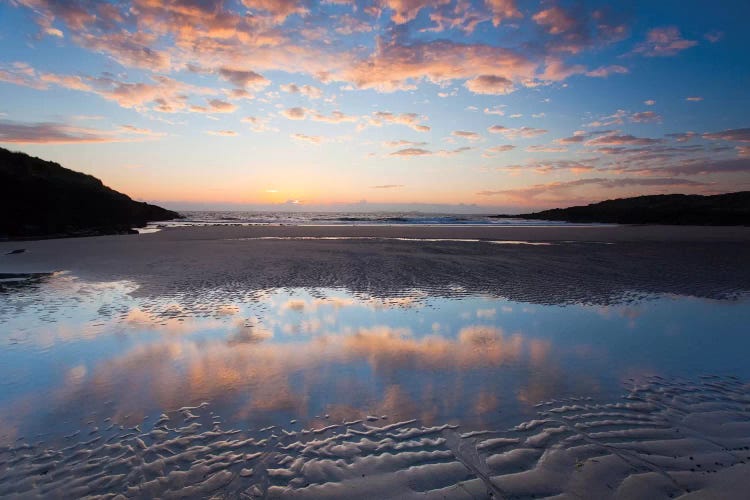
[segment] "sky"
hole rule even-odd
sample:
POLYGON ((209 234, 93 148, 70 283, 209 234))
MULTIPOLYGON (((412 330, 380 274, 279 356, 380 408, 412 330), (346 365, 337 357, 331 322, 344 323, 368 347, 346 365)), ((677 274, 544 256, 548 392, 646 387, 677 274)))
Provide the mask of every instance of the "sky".
POLYGON ((0 0, 0 147, 29 153, 96 176, 131 197, 179 209, 503 211, 509 213, 647 194, 676 193, 713 194, 750 189, 750 29, 750 1, 628 1, 624 2, 489 0, 184 0, 180 1, 0 0))

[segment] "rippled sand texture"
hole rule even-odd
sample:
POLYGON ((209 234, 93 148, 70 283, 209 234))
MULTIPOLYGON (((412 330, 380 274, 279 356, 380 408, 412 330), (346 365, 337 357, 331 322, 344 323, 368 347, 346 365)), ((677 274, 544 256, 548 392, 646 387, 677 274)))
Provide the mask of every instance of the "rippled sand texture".
POLYGON ((76 498, 91 494, 92 498, 342 498, 730 498, 750 485, 750 388, 736 379, 707 377, 697 383, 670 382, 657 378, 633 387, 619 403, 599 404, 584 399, 540 403, 538 417, 507 431, 462 432, 454 426, 420 427, 416 421, 390 422, 387 416, 370 416, 354 422, 332 422, 326 427, 299 430, 292 421, 285 429, 274 427, 257 430, 225 429, 207 404, 168 412, 157 421, 125 429, 108 421, 90 422, 87 431, 66 437, 66 444, 21 441, 0 450, 0 496, 11 498, 76 498))
POLYGON ((0 273, 34 273, 66 270, 84 278, 103 281, 126 280, 139 284, 138 296, 178 296, 183 303, 193 302, 196 308, 210 306, 205 300, 242 301, 249 291, 280 287, 343 287, 351 292, 396 297, 419 290, 438 297, 484 294, 525 302, 545 304, 604 304, 636 299, 648 294, 675 294, 722 299, 750 289, 750 268, 746 259, 750 228, 590 227, 586 228, 398 227, 343 226, 339 227, 272 226, 264 227, 209 227, 175 228, 153 234, 23 242, 0 242, 0 255, 22 246, 26 253, 0 256, 0 273), (550 245, 496 244, 501 241, 543 243, 550 245))

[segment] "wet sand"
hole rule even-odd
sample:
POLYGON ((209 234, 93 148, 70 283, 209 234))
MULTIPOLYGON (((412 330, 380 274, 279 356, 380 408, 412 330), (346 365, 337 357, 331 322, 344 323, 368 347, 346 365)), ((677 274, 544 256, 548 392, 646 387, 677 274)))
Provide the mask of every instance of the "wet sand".
POLYGON ((226 428, 207 404, 166 411, 157 421, 126 428, 107 421, 91 423, 92 428, 67 437, 69 445, 51 449, 43 440, 33 444, 21 442, 0 450, 0 496, 7 498, 78 498, 89 495, 93 498, 217 498, 312 498, 316 499, 387 498, 465 499, 470 498, 731 498, 750 484, 750 434, 748 386, 733 378, 706 378, 696 383, 655 379, 633 386, 621 400, 598 404, 582 398, 539 403, 539 416, 509 429, 465 433, 451 425, 421 427, 414 421, 391 422, 386 415, 351 421, 332 421, 315 428, 301 429, 294 425, 253 430, 226 428))
POLYGON ((211 227, 170 228, 151 234, 14 242, 0 242, 0 273, 34 273, 69 271, 84 278, 96 280, 131 280, 140 286, 138 294, 194 296, 199 301, 203 290, 221 288, 227 299, 240 299, 249 290, 279 287, 342 287, 352 292, 395 297, 421 289, 438 296, 482 293, 520 301, 549 304, 582 303, 607 304, 659 293, 670 293, 710 298, 729 298, 750 289, 750 266, 746 257, 750 235, 750 227, 600 226, 575 227, 269 226, 221 226, 211 227), (11 250, 25 248, 25 253, 6 255, 11 250))

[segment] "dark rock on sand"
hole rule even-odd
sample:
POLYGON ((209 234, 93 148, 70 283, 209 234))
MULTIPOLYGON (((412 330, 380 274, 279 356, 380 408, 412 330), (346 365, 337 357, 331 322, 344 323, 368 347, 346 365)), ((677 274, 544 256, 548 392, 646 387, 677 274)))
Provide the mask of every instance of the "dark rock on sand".
POLYGON ((13 238, 27 238, 100 235, 105 234, 131 234, 133 227, 142 227, 151 221, 162 221, 181 217, 178 213, 150 204, 137 201, 102 184, 100 180, 92 176, 70 170, 57 164, 17 152, 13 152, 0 148, 0 231, 0 237, 13 238))
POLYGON ((503 218, 517 218, 584 223, 653 224, 676 225, 719 225, 723 226, 742 225, 750 225, 750 191, 708 196, 675 194, 646 196, 609 200, 584 206, 552 209, 533 213, 517 215, 499 215, 494 217, 503 218))

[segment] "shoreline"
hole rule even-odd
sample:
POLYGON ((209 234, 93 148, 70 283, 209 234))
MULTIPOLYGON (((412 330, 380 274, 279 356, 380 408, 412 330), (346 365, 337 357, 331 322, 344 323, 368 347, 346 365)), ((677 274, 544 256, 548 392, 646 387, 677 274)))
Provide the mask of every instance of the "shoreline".
POLYGON ((353 237, 433 239, 468 238, 484 240, 515 241, 598 241, 603 242, 668 241, 750 241, 750 226, 692 226, 594 224, 504 225, 472 224, 252 224, 221 223, 184 226, 147 226, 142 233, 135 230, 131 233, 64 236, 56 235, 37 239, 27 238, 0 240, 0 254, 7 246, 22 243, 77 240, 90 241, 111 237, 155 237, 177 241, 193 239, 230 239, 256 237, 353 237))

